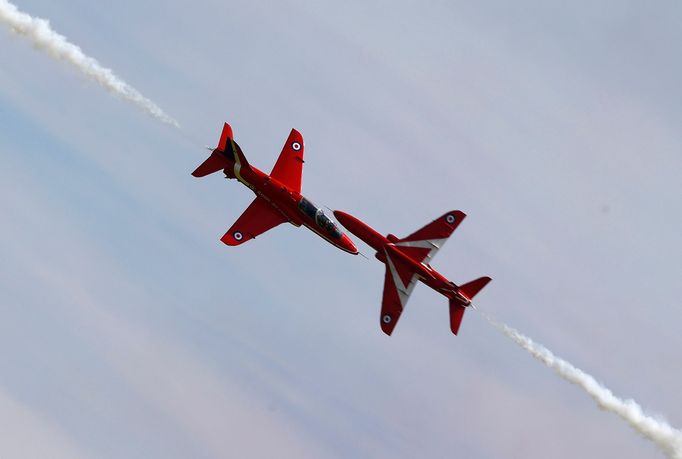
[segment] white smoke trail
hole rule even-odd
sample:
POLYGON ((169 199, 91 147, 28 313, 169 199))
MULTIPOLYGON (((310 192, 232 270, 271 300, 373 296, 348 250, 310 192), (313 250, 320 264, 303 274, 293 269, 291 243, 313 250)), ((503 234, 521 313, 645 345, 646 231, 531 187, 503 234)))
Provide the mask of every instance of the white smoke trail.
POLYGON ((130 85, 116 76, 111 70, 100 65, 98 61, 84 54, 79 47, 71 43, 63 36, 51 29, 49 21, 39 18, 35 18, 21 11, 14 5, 6 0, 0 0, 0 21, 6 24, 16 33, 27 37, 35 47, 44 51, 52 58, 70 63, 82 73, 109 91, 133 103, 154 117, 165 123, 179 127, 179 123, 165 113, 155 104, 130 85))
POLYGON ((682 459, 682 431, 674 428, 663 420, 654 418, 644 412, 640 405, 631 399, 624 400, 617 397, 607 388, 596 381, 592 376, 577 368, 568 362, 556 356, 548 349, 513 328, 499 322, 484 314, 484 317, 509 338, 567 381, 583 389, 597 404, 602 409, 618 415, 641 435, 656 444, 669 459, 682 459))

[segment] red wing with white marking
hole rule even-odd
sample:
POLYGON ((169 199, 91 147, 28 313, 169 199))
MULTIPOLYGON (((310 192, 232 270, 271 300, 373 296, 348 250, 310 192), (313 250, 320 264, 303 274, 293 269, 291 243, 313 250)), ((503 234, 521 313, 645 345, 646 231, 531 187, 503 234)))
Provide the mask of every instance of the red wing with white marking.
POLYGON ((273 178, 281 182, 293 191, 300 193, 302 184, 302 175, 304 159, 304 144, 303 137, 299 131, 293 128, 270 175, 273 178))
POLYGON ((255 238, 259 235, 271 229, 280 224, 288 221, 284 216, 263 198, 257 197, 222 238, 221 241, 230 246, 236 246, 255 238))
POLYGON ((422 262, 428 264, 450 236, 466 216, 462 211, 450 211, 425 226, 414 233, 402 239, 394 244, 403 252, 418 262, 422 262))
POLYGON ((382 329, 387 335, 391 335, 418 280, 418 276, 408 267, 398 260, 393 258, 386 251, 386 269, 380 323, 382 329))

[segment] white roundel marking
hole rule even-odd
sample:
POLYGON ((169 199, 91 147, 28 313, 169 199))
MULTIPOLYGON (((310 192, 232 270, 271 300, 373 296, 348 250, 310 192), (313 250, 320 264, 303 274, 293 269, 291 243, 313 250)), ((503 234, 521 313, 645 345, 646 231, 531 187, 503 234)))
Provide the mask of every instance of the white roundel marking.
POLYGON ((386 324, 387 324, 391 323, 392 319, 390 315, 387 314, 382 317, 382 321, 386 324))
POLYGON ((454 223, 456 219, 455 219, 454 215, 450 214, 449 213, 446 217, 446 222, 450 224, 452 224, 454 223))
POLYGON ((233 236, 235 240, 240 241, 243 239, 243 234, 241 232, 237 231, 235 232, 234 232, 233 236))
POLYGON ((301 148, 301 144, 298 142, 293 142, 291 146, 294 151, 299 151, 301 148))

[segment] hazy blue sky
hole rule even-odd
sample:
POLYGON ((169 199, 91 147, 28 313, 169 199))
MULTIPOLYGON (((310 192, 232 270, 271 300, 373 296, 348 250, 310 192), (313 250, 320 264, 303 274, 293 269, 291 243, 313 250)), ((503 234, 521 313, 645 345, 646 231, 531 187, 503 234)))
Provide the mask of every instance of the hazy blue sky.
POLYGON ((407 234, 449 209, 461 209, 469 215, 433 263, 457 283, 488 274, 495 280, 480 296, 480 307, 542 342, 622 395, 682 426, 682 302, 682 7, 678 1, 639 2, 607 1, 284 2, 16 0, 21 10, 50 20, 53 27, 149 97, 183 125, 182 132, 163 125, 35 49, 22 38, 0 28, 0 314, 0 456, 21 458, 416 457, 516 458, 657 457, 657 450, 613 415, 599 411, 590 399, 523 353, 474 312, 467 313, 459 337, 451 336, 444 297, 418 286, 392 338, 378 328, 384 265, 343 253, 306 230, 284 225, 240 248, 228 248, 218 240, 253 198, 250 190, 216 175, 200 180, 190 176, 228 120, 250 162, 268 171, 292 126, 306 138, 305 194, 317 203, 350 212, 384 233, 407 234))

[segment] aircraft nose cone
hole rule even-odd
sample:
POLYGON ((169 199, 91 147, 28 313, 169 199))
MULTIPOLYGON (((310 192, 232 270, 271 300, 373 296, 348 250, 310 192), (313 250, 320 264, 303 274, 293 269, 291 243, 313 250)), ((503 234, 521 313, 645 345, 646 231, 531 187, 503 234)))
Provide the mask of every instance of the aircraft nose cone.
POLYGON ((340 222, 346 228, 351 221, 352 223, 353 217, 346 213, 338 210, 334 210, 333 213, 338 222, 340 222))
POLYGON ((358 255, 358 250, 354 243, 353 242, 347 235, 343 234, 341 238, 340 244, 343 249, 350 253, 354 255, 358 255))

